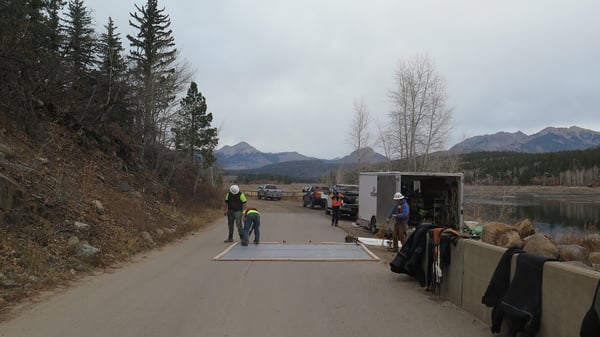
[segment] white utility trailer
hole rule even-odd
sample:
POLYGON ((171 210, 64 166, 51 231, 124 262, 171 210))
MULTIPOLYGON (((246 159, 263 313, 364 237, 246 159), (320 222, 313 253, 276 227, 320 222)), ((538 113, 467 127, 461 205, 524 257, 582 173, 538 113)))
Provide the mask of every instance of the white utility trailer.
POLYGON ((359 178, 359 209, 356 224, 369 229, 373 233, 377 233, 381 228, 385 228, 387 215, 394 203, 393 197, 396 192, 400 192, 406 197, 410 207, 409 226, 414 227, 422 223, 429 223, 459 230, 463 230, 463 173, 435 173, 390 171, 392 172, 361 172, 359 178))

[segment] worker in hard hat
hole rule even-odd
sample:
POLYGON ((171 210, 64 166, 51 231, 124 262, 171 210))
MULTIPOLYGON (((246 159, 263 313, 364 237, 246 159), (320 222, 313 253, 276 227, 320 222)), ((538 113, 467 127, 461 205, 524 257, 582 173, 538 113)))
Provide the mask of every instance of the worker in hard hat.
POLYGON ((242 214, 244 206, 247 201, 245 194, 241 192, 239 186, 234 184, 230 186, 229 192, 225 195, 225 202, 224 215, 227 216, 228 222, 228 238, 223 242, 233 242, 233 237, 234 229, 233 224, 235 222, 241 242, 243 239, 242 214))
POLYGON ((394 201, 394 205, 389 212, 386 221, 387 224, 392 218, 394 219, 393 234, 393 245, 392 250, 397 252, 399 247, 398 242, 399 240, 402 245, 404 245, 407 239, 408 222, 409 218, 410 209, 405 197, 399 192, 396 192, 393 197, 394 201))

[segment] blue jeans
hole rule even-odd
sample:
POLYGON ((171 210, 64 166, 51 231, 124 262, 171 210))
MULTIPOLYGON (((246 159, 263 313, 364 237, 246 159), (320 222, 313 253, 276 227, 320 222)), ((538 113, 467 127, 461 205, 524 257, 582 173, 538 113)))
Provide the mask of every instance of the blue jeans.
POLYGON ((249 241, 250 229, 253 228, 254 234, 254 242, 255 244, 259 243, 260 239, 260 215, 257 213, 248 213, 245 219, 243 232, 244 234, 242 240, 242 244, 248 244, 249 241))
POLYGON ((242 211, 229 211, 227 212, 228 224, 228 238, 231 239, 233 238, 234 228, 233 226, 235 221, 238 232, 240 239, 243 239, 242 217, 242 211))

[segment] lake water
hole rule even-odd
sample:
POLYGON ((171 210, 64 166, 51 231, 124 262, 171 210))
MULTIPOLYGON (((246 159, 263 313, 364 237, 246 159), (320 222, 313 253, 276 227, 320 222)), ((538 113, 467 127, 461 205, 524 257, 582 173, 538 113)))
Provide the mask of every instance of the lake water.
MULTIPOLYGON (((550 195, 531 193, 518 193, 511 195, 506 195, 495 198, 477 198, 465 196, 465 203, 478 203, 484 206, 488 214, 508 223, 515 220, 527 218, 531 219, 538 230, 545 234, 557 235, 573 232, 600 232, 600 203, 597 198, 586 195, 569 194, 559 195, 554 194, 550 195)), ((484 219, 489 222, 493 219, 484 219)))

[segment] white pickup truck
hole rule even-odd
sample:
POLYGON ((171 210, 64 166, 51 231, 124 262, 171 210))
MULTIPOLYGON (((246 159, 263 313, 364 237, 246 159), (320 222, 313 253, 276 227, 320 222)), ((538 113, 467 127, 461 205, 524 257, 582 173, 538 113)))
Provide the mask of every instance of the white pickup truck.
POLYGON ((270 184, 266 184, 266 185, 259 186, 257 194, 258 199, 262 199, 281 200, 282 196, 283 193, 281 189, 279 189, 277 185, 270 184))

